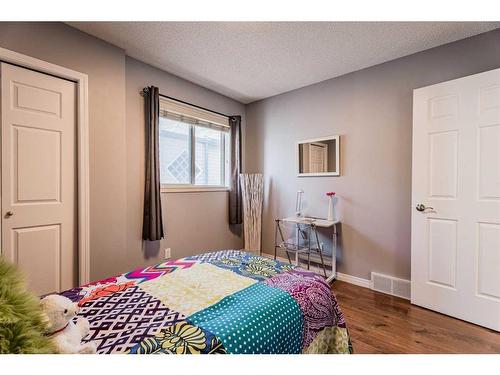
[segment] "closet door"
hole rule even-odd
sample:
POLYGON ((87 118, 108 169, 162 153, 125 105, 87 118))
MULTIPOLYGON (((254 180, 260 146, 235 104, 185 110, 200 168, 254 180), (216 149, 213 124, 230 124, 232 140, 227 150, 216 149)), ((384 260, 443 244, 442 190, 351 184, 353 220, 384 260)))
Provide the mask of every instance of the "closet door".
POLYGON ((500 69, 487 72, 419 89, 414 91, 412 212, 412 303, 500 331, 500 69))
POLYGON ((31 289, 39 295, 63 290, 75 286, 77 279, 76 208, 76 114, 75 110, 76 84, 72 82, 8 64, 2 62, 0 75, 1 83, 1 135, 2 237, 2 255, 15 264, 24 272, 31 289))

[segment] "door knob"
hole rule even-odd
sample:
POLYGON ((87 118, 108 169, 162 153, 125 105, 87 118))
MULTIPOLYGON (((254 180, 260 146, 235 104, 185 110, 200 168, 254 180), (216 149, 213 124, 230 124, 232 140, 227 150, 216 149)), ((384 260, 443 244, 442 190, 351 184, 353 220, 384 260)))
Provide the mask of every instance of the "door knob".
POLYGON ((417 204, 415 208, 416 208, 417 211, 421 212, 425 212, 427 210, 434 210, 434 208, 429 206, 425 206, 424 204, 417 204))
POLYGON ((14 215, 14 212, 12 211, 8 211, 7 213, 6 211, 5 217, 8 218, 14 215))

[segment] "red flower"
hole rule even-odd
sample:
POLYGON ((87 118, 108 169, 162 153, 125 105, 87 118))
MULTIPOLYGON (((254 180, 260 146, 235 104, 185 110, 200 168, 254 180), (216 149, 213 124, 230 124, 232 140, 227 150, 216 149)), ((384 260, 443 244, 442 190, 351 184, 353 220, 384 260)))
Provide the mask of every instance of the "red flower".
POLYGON ((333 192, 328 192, 325 194, 329 197, 332 197, 337 193, 333 192))

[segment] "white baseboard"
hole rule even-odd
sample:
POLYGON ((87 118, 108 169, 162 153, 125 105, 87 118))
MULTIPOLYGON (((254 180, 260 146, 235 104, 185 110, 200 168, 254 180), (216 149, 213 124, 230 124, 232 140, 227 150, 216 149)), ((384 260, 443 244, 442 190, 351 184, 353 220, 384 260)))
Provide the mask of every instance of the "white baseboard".
POLYGON ((358 286, 367 288, 371 289, 371 280, 366 279, 337 272, 337 280, 353 284, 358 286))

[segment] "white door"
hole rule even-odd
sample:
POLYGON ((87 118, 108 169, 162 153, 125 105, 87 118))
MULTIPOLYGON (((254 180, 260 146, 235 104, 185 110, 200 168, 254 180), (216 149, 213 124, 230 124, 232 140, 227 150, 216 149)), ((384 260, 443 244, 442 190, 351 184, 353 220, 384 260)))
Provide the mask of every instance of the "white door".
POLYGON ((411 299, 412 303, 500 331, 500 69, 491 71, 419 89, 414 91, 412 198, 412 218, 411 299))
POLYGON ((75 83, 1 62, 1 155, 2 255, 15 264, 24 272, 30 288, 39 295, 63 290, 75 286, 77 278, 76 209, 76 142, 75 83))
POLYGON ((327 166, 327 151, 328 145, 324 144, 316 143, 311 143, 309 146, 309 173, 323 173, 328 171, 327 166))

